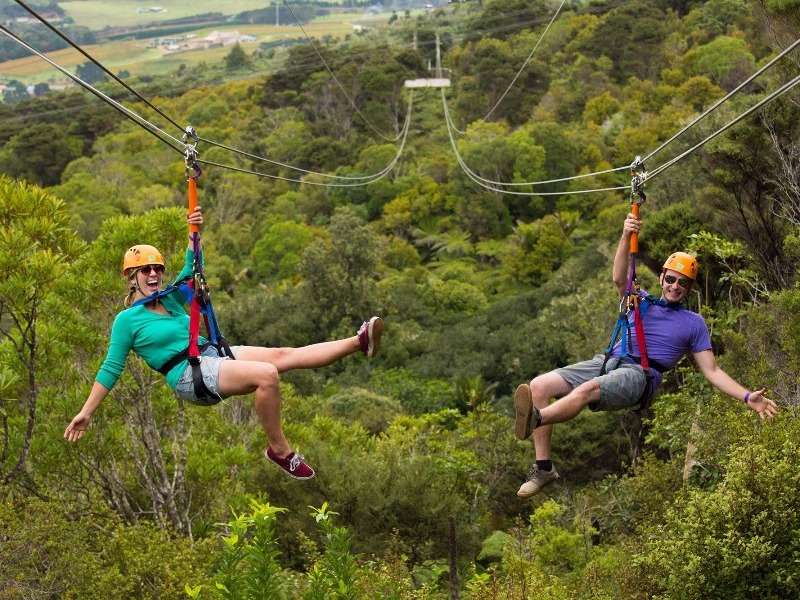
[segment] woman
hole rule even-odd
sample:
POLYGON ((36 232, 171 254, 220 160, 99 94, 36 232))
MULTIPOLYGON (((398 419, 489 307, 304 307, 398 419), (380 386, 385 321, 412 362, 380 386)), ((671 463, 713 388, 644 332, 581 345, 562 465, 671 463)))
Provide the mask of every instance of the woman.
MULTIPOLYGON (((183 294, 176 293, 145 301, 162 289, 162 281, 165 265, 162 255, 152 246, 140 245, 128 249, 123 262, 123 273, 129 283, 129 293, 124 302, 126 309, 117 314, 112 329, 108 353, 84 405, 65 430, 64 437, 72 443, 81 438, 89 424, 91 416, 116 383, 124 368, 128 353, 132 350, 152 368, 165 374, 167 382, 179 397, 190 402, 209 404, 195 395, 192 369, 185 357, 188 336, 189 318, 184 308, 183 294)), ((371 317, 353 337, 296 348, 270 348, 243 346, 231 347, 235 360, 219 357, 213 345, 202 351, 201 369, 205 386, 217 401, 233 395, 254 393, 254 408, 270 443, 264 455, 288 474, 297 479, 309 479, 314 476, 314 470, 304 462, 303 457, 292 451, 282 431, 279 374, 293 369, 323 367, 360 350, 369 357, 378 354, 384 322, 378 317, 371 317)), ((175 281, 179 282, 192 274, 194 253, 190 242, 183 269, 175 281)), ((202 226, 202 215, 199 207, 187 217, 190 225, 202 226)))

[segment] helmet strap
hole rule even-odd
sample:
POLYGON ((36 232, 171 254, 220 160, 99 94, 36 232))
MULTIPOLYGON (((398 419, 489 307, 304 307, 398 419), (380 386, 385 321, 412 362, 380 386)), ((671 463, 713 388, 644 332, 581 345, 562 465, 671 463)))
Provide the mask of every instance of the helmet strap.
MULTIPOLYGON (((131 281, 130 289, 131 291, 135 290, 139 292, 143 297, 148 297, 148 294, 139 286, 138 281, 138 274, 141 269, 140 267, 133 270, 129 276, 129 281, 131 281)), ((154 307, 158 306, 159 299, 155 298, 152 302, 154 307)))

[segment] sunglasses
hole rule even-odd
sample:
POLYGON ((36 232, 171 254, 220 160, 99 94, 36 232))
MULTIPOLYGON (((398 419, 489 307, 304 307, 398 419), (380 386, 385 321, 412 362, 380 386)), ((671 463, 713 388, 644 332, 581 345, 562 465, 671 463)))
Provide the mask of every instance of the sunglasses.
POLYGON ((679 278, 673 275, 664 275, 664 281, 668 284, 673 284, 677 281, 679 286, 685 289, 689 288, 693 282, 691 279, 684 277, 679 278))
POLYGON ((138 270, 146 276, 148 276, 152 273, 161 274, 165 271, 165 267, 163 265, 154 265, 145 265, 138 270))

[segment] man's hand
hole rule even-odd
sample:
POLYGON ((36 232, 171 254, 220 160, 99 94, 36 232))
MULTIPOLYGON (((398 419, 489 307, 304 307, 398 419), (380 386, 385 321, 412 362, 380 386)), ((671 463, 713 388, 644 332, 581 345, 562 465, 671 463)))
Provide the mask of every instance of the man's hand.
POLYGON ((643 222, 636 217, 633 213, 629 213, 627 216, 623 226, 623 232, 628 236, 634 233, 639 233, 641 229, 643 222))
POLYGON ((777 414, 778 410, 777 404, 763 395, 766 391, 766 388, 762 388, 761 390, 750 392, 747 403, 749 407, 758 412, 762 420, 773 417, 777 414))

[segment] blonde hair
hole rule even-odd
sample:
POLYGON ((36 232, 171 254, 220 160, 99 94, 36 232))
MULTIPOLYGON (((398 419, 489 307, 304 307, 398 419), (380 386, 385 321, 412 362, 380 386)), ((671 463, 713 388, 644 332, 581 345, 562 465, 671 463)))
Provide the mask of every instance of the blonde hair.
POLYGON ((127 296, 123 299, 123 304, 125 308, 129 308, 133 305, 137 290, 137 286, 130 283, 136 276, 140 268, 136 268, 131 271, 128 275, 129 289, 127 296))

